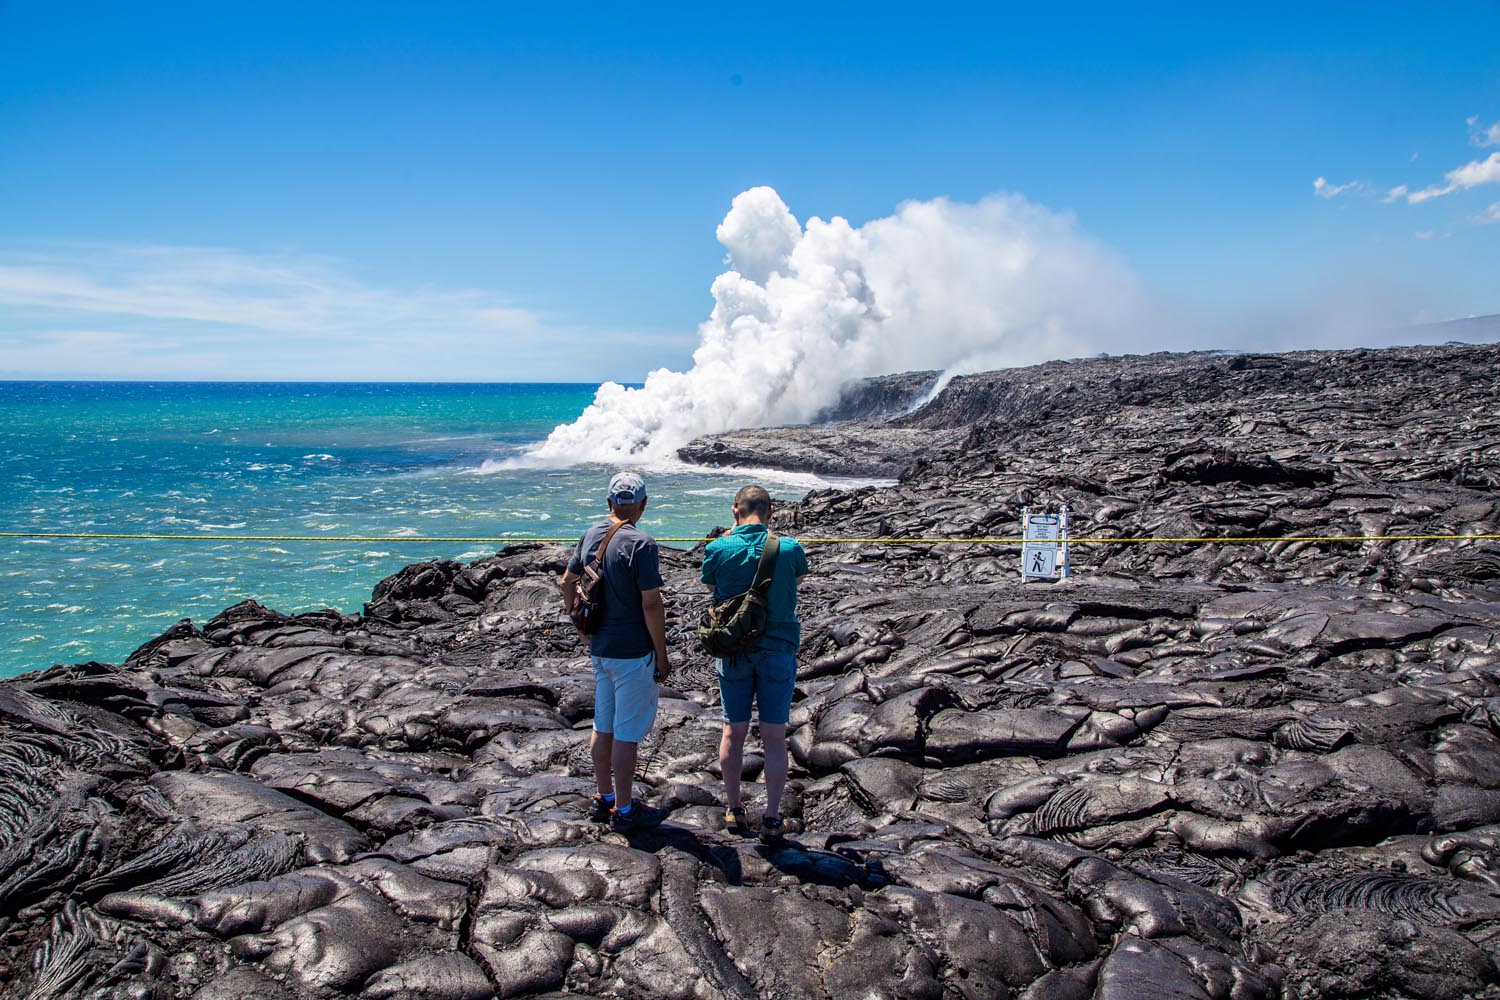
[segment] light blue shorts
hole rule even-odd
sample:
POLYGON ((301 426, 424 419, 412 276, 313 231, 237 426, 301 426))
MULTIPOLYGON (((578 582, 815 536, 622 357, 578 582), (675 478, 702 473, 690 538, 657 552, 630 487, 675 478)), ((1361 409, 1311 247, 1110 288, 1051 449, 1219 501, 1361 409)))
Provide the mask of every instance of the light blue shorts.
POLYGON ((724 721, 730 724, 750 722, 752 702, 758 702, 759 722, 767 724, 785 724, 788 720, 796 681, 797 660, 794 654, 779 651, 753 650, 727 659, 717 660, 717 669, 724 721))
POLYGON ((593 728, 596 732, 613 735, 619 741, 639 743, 649 731, 657 714, 658 686, 654 678, 655 657, 654 652, 638 658, 592 657, 595 676, 595 712, 593 728))

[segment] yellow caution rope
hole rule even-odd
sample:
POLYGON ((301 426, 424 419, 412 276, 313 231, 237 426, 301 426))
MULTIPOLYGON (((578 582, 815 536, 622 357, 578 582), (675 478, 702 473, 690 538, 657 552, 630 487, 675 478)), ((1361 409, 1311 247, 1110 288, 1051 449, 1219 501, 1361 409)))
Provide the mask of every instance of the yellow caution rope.
MULTIPOLYGON (((1269 544, 1281 542, 1350 543, 1411 541, 1500 541, 1500 534, 1397 534, 1392 535, 1324 536, 1127 537, 1085 537, 1056 540, 1013 537, 865 538, 797 538, 801 544, 886 544, 897 545, 982 544, 1017 545, 1027 542, 1039 543, 1064 542, 1071 545, 1094 544, 1269 544)), ((0 532, 1 538, 194 541, 198 542, 347 542, 387 544, 396 543, 495 543, 508 544, 535 543, 576 544, 578 537, 432 536, 227 535, 152 534, 68 532, 0 532)), ((656 541, 693 544, 713 540, 706 537, 659 537, 656 541)))

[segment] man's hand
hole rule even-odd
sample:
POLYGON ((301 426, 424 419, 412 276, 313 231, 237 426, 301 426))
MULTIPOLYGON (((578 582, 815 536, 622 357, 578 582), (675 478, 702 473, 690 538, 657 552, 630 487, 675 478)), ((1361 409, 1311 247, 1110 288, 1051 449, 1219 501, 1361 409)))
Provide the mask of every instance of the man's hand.
POLYGON ((641 592, 641 605, 645 624, 652 641, 656 662, 654 678, 659 684, 670 674, 671 666, 667 650, 664 602, 659 588, 641 592))

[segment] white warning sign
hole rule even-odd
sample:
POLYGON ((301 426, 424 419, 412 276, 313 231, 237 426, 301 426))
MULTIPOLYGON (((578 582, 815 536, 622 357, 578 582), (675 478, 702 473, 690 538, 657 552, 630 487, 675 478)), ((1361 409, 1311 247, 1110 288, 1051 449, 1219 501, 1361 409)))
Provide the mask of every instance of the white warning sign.
POLYGON ((1021 571, 1023 580, 1058 580, 1067 578, 1069 569, 1067 546, 1068 510, 1064 508, 1057 513, 1023 511, 1023 541, 1021 557, 1021 571))

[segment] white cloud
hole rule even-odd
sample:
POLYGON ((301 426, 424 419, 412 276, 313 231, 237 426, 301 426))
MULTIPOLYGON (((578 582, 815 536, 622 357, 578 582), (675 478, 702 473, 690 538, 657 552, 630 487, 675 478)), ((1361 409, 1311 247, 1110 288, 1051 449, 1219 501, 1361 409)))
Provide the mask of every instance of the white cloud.
POLYGON ((1407 194, 1408 190, 1407 186, 1403 184, 1390 189, 1386 196, 1382 200, 1383 203, 1392 203, 1399 200, 1407 194))
POLYGON ((1489 205, 1485 210, 1471 218, 1472 222, 1477 225, 1495 224, 1500 223, 1500 200, 1489 205))
MULTIPOLYGON (((640 368, 630 349, 641 336, 558 326, 495 293, 481 290, 385 289, 354 278, 346 262, 300 254, 255 255, 227 249, 159 246, 88 246, 47 253, 0 253, 0 347, 0 373, 51 377, 319 378, 336 379, 462 379, 599 378, 640 368)), ((659 358, 677 356, 691 344, 685 337, 661 337, 654 351, 659 358)))
POLYGON ((1331 199, 1347 192, 1358 193, 1364 191, 1364 184, 1360 181, 1356 180, 1340 185, 1334 185, 1328 182, 1325 177, 1320 176, 1314 180, 1314 191, 1316 195, 1325 199, 1331 199))
POLYGON ((758 187, 738 195, 718 231, 734 267, 713 281, 714 309, 699 329, 700 341, 689 371, 653 370, 640 390, 607 383, 578 422, 558 428, 532 455, 539 462, 648 462, 666 460, 694 436, 737 428, 807 421, 833 402, 847 383, 873 374, 927 369, 968 372, 1141 347, 1142 330, 1152 330, 1152 346, 1166 350, 1169 338, 1123 257, 1079 231, 1074 221, 1016 195, 995 195, 969 205, 941 199, 903 203, 893 215, 855 227, 841 217, 799 224, 773 188, 758 187))
POLYGON ((1466 121, 1470 130, 1470 143, 1481 148, 1496 146, 1500 146, 1500 122, 1493 123, 1486 126, 1480 125, 1478 116, 1470 116, 1466 121))
POLYGON ((1413 234, 1416 239, 1427 241, 1433 239, 1436 234, 1434 230, 1420 230, 1413 234))
POLYGON ((1483 160, 1473 161, 1445 174, 1445 184, 1430 186, 1424 189, 1406 194, 1408 203, 1419 203, 1459 191, 1491 183, 1500 183, 1500 152, 1496 152, 1483 160))

